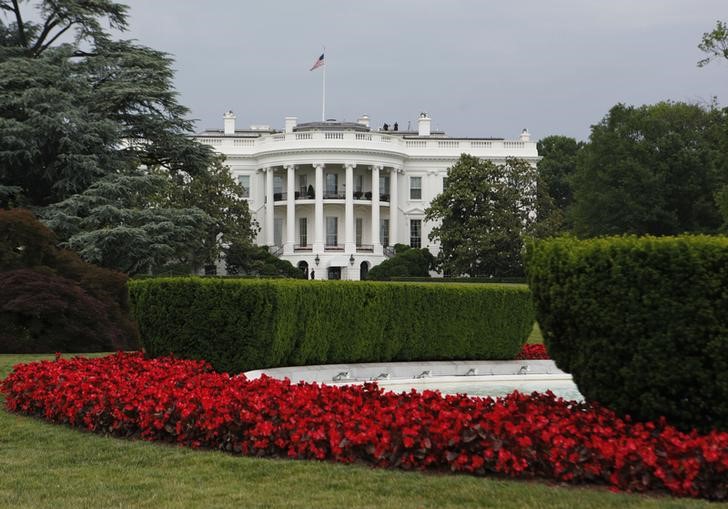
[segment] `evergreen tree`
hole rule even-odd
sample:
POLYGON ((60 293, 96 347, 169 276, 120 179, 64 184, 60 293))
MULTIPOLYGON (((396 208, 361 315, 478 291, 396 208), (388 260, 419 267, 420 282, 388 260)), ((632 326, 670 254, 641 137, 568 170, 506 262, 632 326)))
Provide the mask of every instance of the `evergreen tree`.
POLYGON ((28 4, 12 0, 0 0, 0 65, 0 207, 29 206, 56 228, 60 238, 90 260, 124 270, 137 271, 154 260, 154 265, 187 262, 196 268, 215 261, 221 245, 232 242, 250 243, 255 229, 242 190, 210 148, 189 138, 193 125, 186 117, 188 110, 178 102, 173 86, 172 60, 169 55, 130 41, 112 40, 105 26, 123 31, 127 27, 126 6, 107 0, 40 0, 35 13, 25 12, 28 4), (128 246, 134 259, 118 260, 117 246, 128 246), (104 206, 90 207, 88 200, 104 200, 104 206), (137 227, 142 217, 150 219, 146 228, 137 227), (161 176, 168 185, 157 188, 161 176), (179 250, 192 237, 198 240, 179 250), (133 216, 138 222, 124 222, 133 216), (155 246, 146 253, 143 246, 155 246), (72 34, 72 42, 63 42, 72 34))

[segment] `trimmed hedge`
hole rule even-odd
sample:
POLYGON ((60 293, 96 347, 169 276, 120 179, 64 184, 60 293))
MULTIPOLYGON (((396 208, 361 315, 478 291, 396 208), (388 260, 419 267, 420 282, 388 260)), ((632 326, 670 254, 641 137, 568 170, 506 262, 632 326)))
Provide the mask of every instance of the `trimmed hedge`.
POLYGON ((526 258, 528 278, 535 304, 537 317, 550 355, 561 369, 571 373, 580 391, 588 401, 597 401, 621 413, 648 420, 666 416, 670 423, 685 428, 728 428, 728 237, 688 236, 653 238, 628 236, 585 240, 559 238, 529 244, 526 258))
POLYGON ((524 286, 476 285, 438 285, 394 283, 275 280, 207 279, 187 277, 134 280, 129 283, 133 312, 139 324, 144 350, 152 356, 174 355, 185 358, 206 359, 218 370, 232 372, 278 366, 362 362, 461 359, 514 359, 533 326, 533 311, 528 289, 524 286))
POLYGON ((496 278, 484 277, 432 277, 403 277, 395 276, 390 278, 391 281, 404 282, 442 283, 466 283, 509 284, 526 284, 526 277, 500 277, 496 278))

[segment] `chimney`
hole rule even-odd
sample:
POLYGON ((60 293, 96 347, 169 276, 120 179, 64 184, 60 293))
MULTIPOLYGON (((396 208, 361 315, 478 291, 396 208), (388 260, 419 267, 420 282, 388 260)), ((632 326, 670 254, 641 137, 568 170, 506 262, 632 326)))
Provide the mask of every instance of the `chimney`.
POLYGON ((231 135, 235 134, 235 121, 236 117, 230 109, 224 115, 224 135, 231 135))
POLYGON ((285 117, 285 132, 288 133, 292 133, 297 124, 297 117, 285 117))
POLYGON ((422 112, 419 116, 418 121, 418 136, 429 136, 431 132, 431 119, 426 112, 422 112))
POLYGON ((364 114, 365 115, 362 115, 358 118, 357 123, 363 125, 367 127, 370 127, 370 120, 368 115, 364 114))
POLYGON ((530 134, 527 129, 524 128, 521 133, 519 138, 521 142, 522 141, 526 142, 530 141, 530 134))

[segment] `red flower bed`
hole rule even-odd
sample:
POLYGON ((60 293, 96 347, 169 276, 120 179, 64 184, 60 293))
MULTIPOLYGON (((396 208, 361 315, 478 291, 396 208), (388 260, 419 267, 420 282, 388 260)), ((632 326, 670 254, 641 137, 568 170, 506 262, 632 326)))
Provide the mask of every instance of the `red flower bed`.
POLYGON ((516 357, 516 360, 546 360, 550 358, 543 344, 525 344, 520 351, 516 357))
POLYGON ((299 384, 264 377, 255 381, 213 372, 205 362, 166 358, 146 360, 139 354, 118 354, 103 358, 48 361, 18 365, 2 384, 8 409, 106 434, 212 448, 250 455, 369 463, 377 466, 410 469, 446 469, 482 475, 489 472, 516 477, 537 477, 575 483, 600 483, 628 491, 665 490, 675 495, 722 499, 728 498, 728 432, 682 433, 663 422, 636 423, 616 417, 614 413, 597 405, 565 401, 550 394, 513 394, 500 399, 442 396, 436 392, 393 394, 373 385, 339 387, 299 384))

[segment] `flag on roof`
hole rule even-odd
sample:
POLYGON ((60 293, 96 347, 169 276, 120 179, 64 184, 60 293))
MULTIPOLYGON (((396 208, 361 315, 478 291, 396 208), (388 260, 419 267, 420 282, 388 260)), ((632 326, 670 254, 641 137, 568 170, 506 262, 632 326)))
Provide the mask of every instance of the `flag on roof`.
POLYGON ((311 67, 310 71, 314 70, 324 65, 324 54, 322 53, 319 58, 315 61, 314 65, 311 67))

